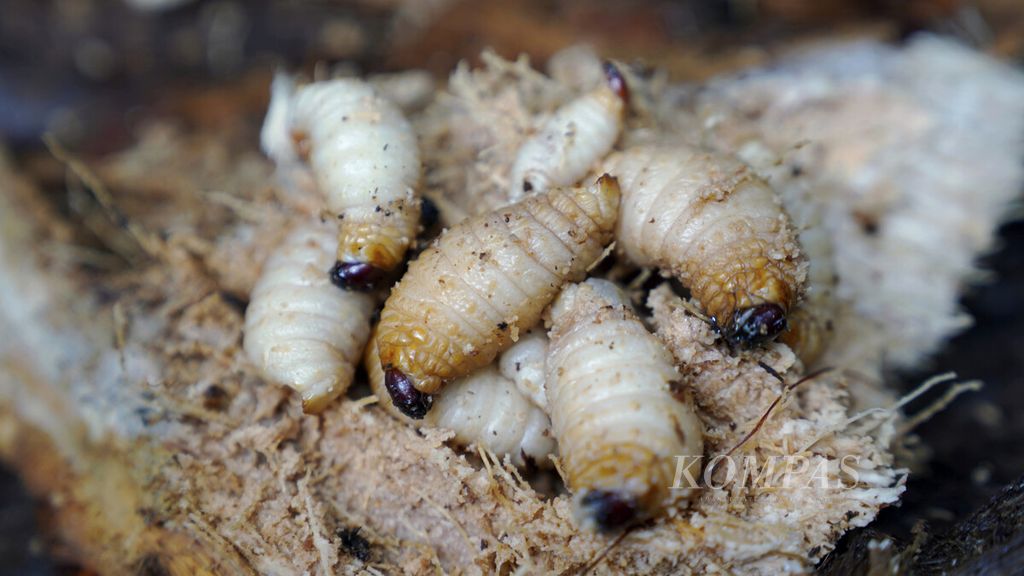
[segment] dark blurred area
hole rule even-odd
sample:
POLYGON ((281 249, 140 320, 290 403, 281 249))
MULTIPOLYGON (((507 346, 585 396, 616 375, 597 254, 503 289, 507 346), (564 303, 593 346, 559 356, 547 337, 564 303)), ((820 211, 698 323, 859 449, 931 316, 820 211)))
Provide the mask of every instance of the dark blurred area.
MULTIPOLYGON (((520 0, 492 1, 422 0, 279 1, 265 0, 5 0, 0 3, 0 141, 23 159, 42 154, 41 134, 48 132, 89 158, 129 146, 136 128, 148 118, 171 116, 184 125, 211 126, 242 119, 257 128, 265 107, 270 74, 279 66, 312 70, 320 63, 341 64, 361 73, 423 67, 442 78, 462 59, 472 60, 488 45, 507 57, 524 51, 537 64, 567 45, 585 42, 607 55, 664 67, 675 80, 698 80, 767 61, 775 53, 800 42, 826 37, 872 37, 897 41, 923 28, 953 36, 995 56, 1015 62, 1024 60, 1024 7, 1019 0, 646 0, 520 0)), ((985 389, 962 398, 917 431, 932 453, 926 470, 912 476, 902 507, 886 510, 872 527, 907 541, 918 522, 925 521, 931 533, 939 533, 975 510, 1024 473, 1024 395, 1024 283, 1024 223, 1010 223, 1001 230, 1002 249, 985 258, 982 267, 995 273, 992 281, 967 293, 963 303, 976 322, 920 373, 901 375, 908 389, 933 373, 955 370, 962 379, 981 379, 985 389)), ((59 565, 52 547, 43 539, 45 520, 11 474, 0 470, 0 575, 81 573, 75 567, 59 565)))
POLYGON ((56 131, 61 140, 87 152, 102 153, 125 145, 132 125, 148 114, 184 112, 191 121, 216 121, 218 106, 239 105, 259 111, 265 98, 265 78, 277 65, 312 68, 316 63, 344 63, 358 72, 420 67, 445 76, 460 59, 473 59, 488 45, 506 56, 524 52, 540 63, 558 49, 574 43, 590 43, 609 56, 641 60, 668 69, 676 79, 696 79, 759 62, 774 50, 800 40, 828 36, 868 36, 896 38, 924 28, 952 34, 1002 56, 1016 58, 1024 51, 1024 19, 1015 0, 765 0, 600 0, 514 0, 498 1, 416 0, 281 1, 265 0, 6 0, 0 4, 0 131, 10 146, 37 146, 41 131, 56 131), (193 100, 205 97, 206 111, 193 100))
MULTIPOLYGON (((915 525, 924 520, 930 533, 938 534, 983 505, 1024 474, 1024 453, 1020 449, 1024 436, 1024 280, 1024 221, 1004 225, 1000 232, 1001 248, 980 261, 980 267, 992 273, 991 281, 970 291, 961 301, 974 319, 975 325, 950 341, 930 366, 923 367, 917 373, 901 375, 904 389, 908 389, 936 373, 954 371, 962 378, 980 380, 985 384, 981 391, 962 396, 951 406, 920 426, 917 432, 931 454, 925 469, 912 474, 901 507, 884 510, 873 527, 909 541, 915 525)), ((933 394, 917 401, 922 407, 939 395, 933 394)))

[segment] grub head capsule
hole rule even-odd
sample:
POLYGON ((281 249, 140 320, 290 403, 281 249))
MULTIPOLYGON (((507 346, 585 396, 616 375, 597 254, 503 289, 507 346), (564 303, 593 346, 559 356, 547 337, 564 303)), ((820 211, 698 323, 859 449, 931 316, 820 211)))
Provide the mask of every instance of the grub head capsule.
POLYGON ((624 528, 636 520, 638 516, 638 504, 633 496, 619 491, 593 490, 585 494, 580 501, 580 505, 587 515, 593 519, 599 529, 603 531, 610 531, 624 528))
POLYGON ((387 276, 386 272, 370 264, 361 262, 347 262, 337 261, 329 272, 331 282, 336 286, 345 290, 368 291, 377 287, 387 276))
POLYGON ((772 303, 765 303, 738 311, 734 317, 731 329, 727 335, 730 344, 750 347, 773 339, 787 328, 786 313, 780 305, 772 303))
POLYGON ((385 371, 385 386, 395 407, 407 416, 413 419, 423 419, 430 410, 433 404, 433 399, 431 395, 425 394, 416 389, 411 379, 402 372, 394 368, 388 367, 385 371))

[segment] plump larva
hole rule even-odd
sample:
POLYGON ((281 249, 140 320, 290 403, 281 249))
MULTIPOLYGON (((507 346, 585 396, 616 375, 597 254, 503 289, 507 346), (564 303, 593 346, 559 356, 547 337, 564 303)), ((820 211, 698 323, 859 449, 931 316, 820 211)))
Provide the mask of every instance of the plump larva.
POLYGON ((589 188, 557 188, 486 214, 470 218, 449 229, 418 257, 392 292, 383 309, 376 339, 391 398, 410 416, 426 403, 408 392, 410 386, 424 394, 435 394, 445 383, 491 363, 495 356, 538 322, 543 311, 565 283, 581 280, 612 238, 619 202, 619 189, 615 178, 604 176, 589 188))
MULTIPOLYGON (((679 377, 669 352, 657 337, 650 333, 627 305, 616 287, 607 281, 590 279, 585 283, 569 286, 552 306, 552 325, 547 366, 547 398, 565 481, 572 494, 577 519, 584 528, 614 529, 656 514, 673 499, 672 490, 678 458, 701 456, 703 449, 703 431, 690 400, 678 393, 679 377)), ((683 461, 695 466, 696 458, 683 461)), ((700 470, 690 470, 695 478, 700 470)))
POLYGON ((676 276, 719 327, 730 345, 749 345, 775 337, 786 325, 786 316, 801 296, 806 271, 791 224, 773 190, 744 164, 732 157, 684 145, 663 146, 638 146, 610 158, 604 167, 620 179, 623 197, 621 214, 616 233, 617 246, 637 265, 658 267, 676 276))
POLYGON ((341 290, 331 283, 327 272, 334 261, 337 226, 332 222, 323 223, 318 220, 300 226, 288 236, 267 261, 251 295, 245 318, 244 347, 249 358, 270 379, 299 391, 305 412, 318 412, 348 388, 368 337, 370 318, 374 308, 373 298, 366 294, 341 290))
POLYGON ((417 193, 421 172, 421 166, 416 138, 411 126, 394 104, 377 94, 372 86, 357 79, 338 79, 306 85, 298 89, 291 104, 288 124, 299 156, 308 160, 321 190, 326 195, 328 208, 341 222, 337 251, 338 270, 334 277, 344 286, 359 289, 371 287, 403 261, 406 251, 415 238, 419 224, 420 204, 417 193))
POLYGON ((541 193, 553 186, 573 186, 589 172, 594 165, 610 151, 622 130, 624 109, 628 94, 625 81, 617 68, 612 63, 605 63, 606 80, 603 85, 563 106, 531 137, 521 146, 511 170, 509 198, 514 201, 529 193, 541 193))
MULTIPOLYGON (((494 364, 475 371, 449 384, 441 395, 437 396, 433 408, 421 421, 424 425, 452 430, 455 434, 455 442, 464 446, 474 444, 486 449, 501 457, 508 455, 516 466, 524 466, 528 461, 544 467, 550 462, 548 456, 556 452, 557 445, 550 431, 550 420, 544 410, 534 404, 518 390, 514 382, 500 372, 494 364)), ((388 400, 389 394, 385 385, 385 377, 377 352, 375 341, 371 340, 365 355, 365 364, 371 388, 386 409, 400 419, 413 422, 388 400)), ((542 366, 547 346, 538 352, 535 339, 522 339, 501 356, 509 355, 535 362, 537 355, 542 366), (530 349, 516 350, 524 345, 530 349)), ((543 388, 542 380, 537 386, 543 388)))

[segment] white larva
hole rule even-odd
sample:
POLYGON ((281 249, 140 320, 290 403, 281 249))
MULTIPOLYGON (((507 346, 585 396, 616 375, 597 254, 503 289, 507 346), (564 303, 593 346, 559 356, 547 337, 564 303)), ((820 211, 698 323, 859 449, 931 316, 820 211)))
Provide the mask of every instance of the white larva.
POLYGON ((326 195, 328 208, 341 222, 337 251, 336 283, 345 287, 364 288, 372 285, 401 263, 418 230, 421 204, 417 192, 421 175, 421 163, 415 134, 410 124, 395 105, 378 94, 370 84, 356 79, 336 79, 302 86, 296 92, 290 106, 288 123, 299 157, 308 159, 320 189, 326 195))
POLYGON ((332 284, 328 272, 334 262, 337 228, 333 222, 321 222, 317 219, 298 226, 265 262, 262 273, 252 291, 245 317, 244 348, 249 358, 267 378, 295 389, 301 396, 305 412, 318 412, 348 388, 368 337, 370 320, 375 303, 370 295, 340 289, 332 284))
POLYGON ((751 345, 773 338, 786 327, 786 316, 802 297, 807 266, 796 239, 796 233, 775 192, 745 164, 730 156, 682 144, 637 146, 608 158, 604 167, 621 181, 622 205, 616 232, 617 247, 635 264, 658 267, 678 278, 692 293, 707 315, 714 318, 730 345, 751 345))
MULTIPOLYGON (((437 397, 432 410, 421 420, 414 420, 406 416, 390 402, 375 343, 372 338, 365 354, 365 364, 372 390, 378 397, 382 406, 394 416, 405 422, 452 430, 455 434, 454 441, 461 446, 477 445, 501 457, 509 456, 515 465, 522 466, 528 462, 544 467, 550 463, 548 456, 556 453, 557 445, 550 431, 551 423, 546 413, 519 390, 514 381, 503 374, 495 364, 484 367, 454 381, 437 397)), ((547 339, 522 339, 504 353, 532 366, 543 365, 547 339)), ((535 383, 543 390, 543 380, 535 383)))
POLYGON ((680 393, 679 376, 669 351, 639 320, 614 285, 606 281, 593 279, 566 288, 552 307, 549 353, 546 364, 547 399, 565 480, 571 492, 578 521, 584 528, 613 529, 657 514, 673 501, 672 485, 678 457, 699 456, 703 450, 703 430, 690 400, 680 393))
POLYGON ((606 82, 596 89, 570 102, 557 110, 534 135, 525 141, 518 152, 510 173, 509 201, 517 201, 527 194, 544 192, 554 186, 569 186, 577 183, 612 149, 622 130, 625 102, 628 97, 625 81, 614 65, 607 63, 605 67, 606 82))

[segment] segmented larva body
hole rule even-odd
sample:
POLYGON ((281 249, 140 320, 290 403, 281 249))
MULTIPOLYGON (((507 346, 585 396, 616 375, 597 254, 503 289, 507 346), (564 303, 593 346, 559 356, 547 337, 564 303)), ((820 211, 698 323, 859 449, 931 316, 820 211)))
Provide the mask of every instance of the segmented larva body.
POLYGON ((261 275, 252 291, 245 317, 244 348, 249 358, 269 379, 291 387, 300 393, 305 412, 318 412, 349 387, 369 334, 370 318, 374 309, 374 301, 370 295, 340 289, 331 283, 328 272, 333 262, 338 226, 317 220, 307 225, 301 225, 287 237, 266 262, 261 275))
POLYGON ((510 200, 515 201, 530 193, 541 193, 553 186, 573 186, 590 171, 598 161, 610 152, 623 128, 623 116, 628 93, 624 79, 614 65, 605 63, 606 82, 596 89, 568 103, 556 111, 535 134, 525 141, 518 152, 510 173, 510 200))
POLYGON ((444 233, 412 262, 402 280, 394 288, 383 309, 377 333, 377 342, 389 392, 394 402, 408 415, 421 417, 430 407, 429 395, 438 392, 444 383, 491 363, 498 354, 539 321, 543 311, 565 283, 581 280, 612 238, 619 202, 619 189, 615 178, 604 176, 589 188, 556 188, 492 212, 464 220, 444 233))
POLYGON ((300 156, 308 159, 320 188, 326 196, 328 208, 341 222, 337 251, 338 264, 333 271, 336 283, 345 287, 367 288, 401 263, 417 232, 421 205, 417 192, 422 171, 416 137, 409 123, 395 105, 381 96, 367 83, 354 79, 337 79, 308 85, 298 88, 291 106, 289 126, 300 156))
MULTIPOLYGON (((557 445, 550 430, 551 424, 546 412, 534 404, 517 388, 515 383, 492 364, 453 381, 437 398, 432 410, 419 422, 428 426, 453 430, 455 442, 463 446, 478 445, 501 457, 508 455, 518 467, 530 462, 546 467, 550 461, 548 456, 556 452, 557 445)), ((385 409, 403 421, 414 422, 390 402, 375 342, 371 341, 366 351, 365 364, 372 390, 377 395, 385 409)), ((543 365, 546 347, 539 349, 531 343, 527 348, 519 349, 521 341, 505 351, 532 365, 543 365)))
POLYGON ((659 267, 677 277, 691 292, 731 344, 752 344, 774 337, 786 327, 786 316, 801 296, 806 272, 792 226, 772 188, 740 161, 725 155, 683 145, 663 146, 649 145, 632 148, 609 159, 604 168, 619 178, 623 193, 622 209, 616 233, 617 247, 637 265, 659 267))
POLYGON ((701 456, 703 449, 703 429, 690 400, 673 397, 679 378, 670 353, 656 336, 650 333, 624 301, 616 286, 606 281, 593 279, 567 288, 552 307, 552 325, 547 366, 547 397, 554 433, 559 445, 561 466, 567 486, 573 494, 574 509, 580 524, 587 528, 613 529, 659 513, 673 499, 672 488, 678 457, 701 456))

